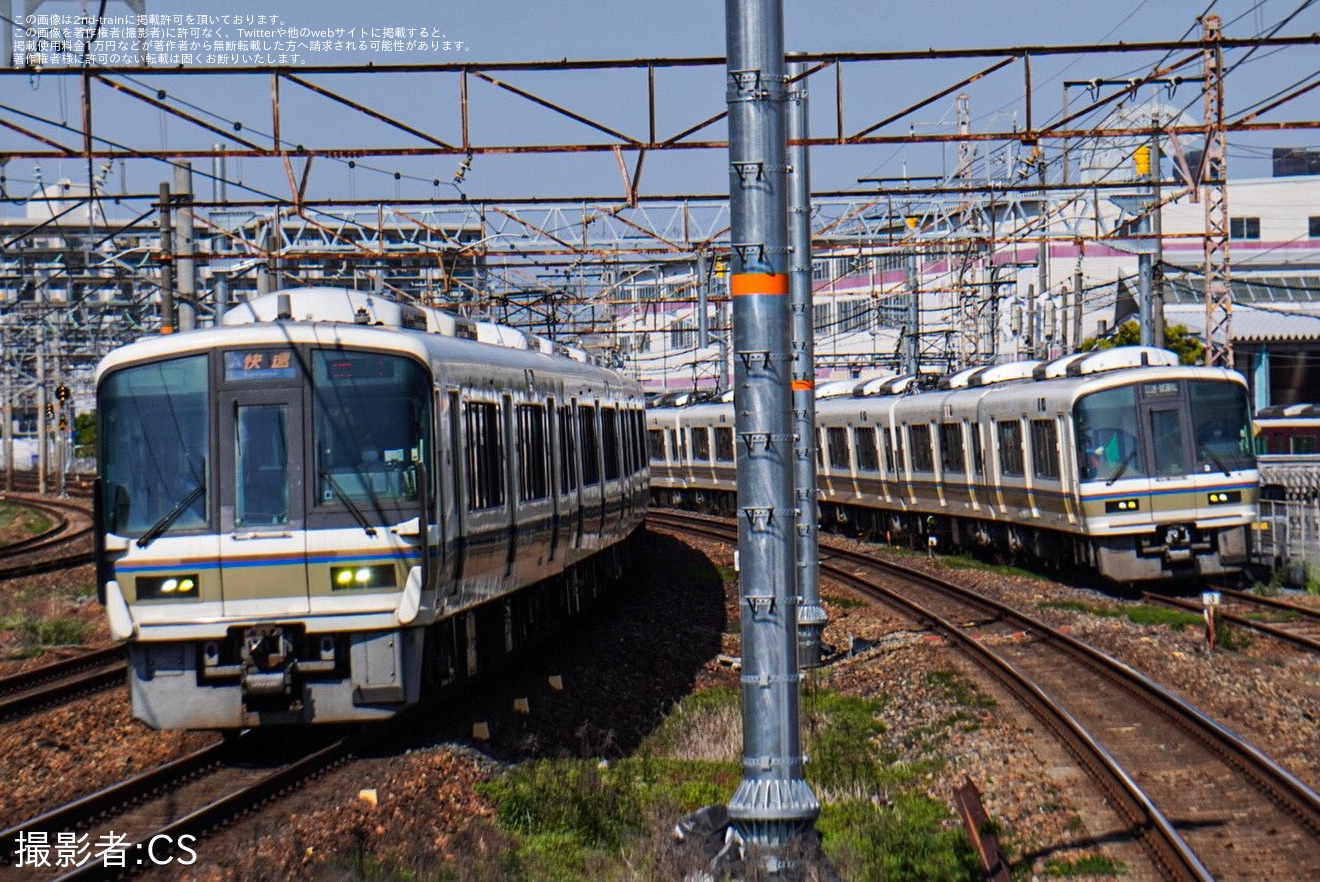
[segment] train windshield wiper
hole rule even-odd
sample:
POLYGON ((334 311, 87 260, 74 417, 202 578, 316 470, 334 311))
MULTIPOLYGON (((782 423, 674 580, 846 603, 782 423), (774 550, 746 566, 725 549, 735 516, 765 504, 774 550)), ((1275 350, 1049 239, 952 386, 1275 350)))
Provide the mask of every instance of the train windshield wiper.
POLYGON ((205 491, 204 483, 199 483, 185 496, 151 526, 136 542, 140 548, 144 548, 165 532, 178 518, 185 511, 203 495, 205 491))
POLYGON ((1120 463, 1110 478, 1106 481, 1106 486, 1111 486, 1122 476, 1137 454, 1137 449, 1133 448, 1120 463))
POLYGON ((1206 457, 1223 472, 1225 476, 1231 477, 1231 471, 1215 453, 1207 449, 1204 452, 1206 457))
POLYGON ((321 471, 320 476, 328 483, 335 495, 348 509, 355 519, 364 530, 368 536, 372 537, 376 536, 376 530, 370 525, 365 516, 348 495, 342 489, 331 475, 325 471, 321 471))

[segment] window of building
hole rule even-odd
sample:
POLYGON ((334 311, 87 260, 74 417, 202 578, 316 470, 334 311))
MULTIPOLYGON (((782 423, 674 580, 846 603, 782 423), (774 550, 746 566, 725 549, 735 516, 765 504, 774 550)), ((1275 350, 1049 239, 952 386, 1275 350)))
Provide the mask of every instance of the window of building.
POLYGON ((1230 239, 1255 240, 1260 239, 1260 217, 1231 217, 1230 222, 1230 239))
POLYGON ((996 429, 1001 474, 1008 476, 1020 476, 1025 475, 1021 423, 1017 420, 996 422, 996 429))
POLYGON ((930 429, 929 425, 923 424, 908 426, 909 444, 913 471, 928 472, 933 472, 933 454, 930 429))
POLYGON ((1039 419, 1031 421, 1031 433, 1033 468, 1033 474, 1037 477, 1055 479, 1059 477, 1059 463, 1057 425, 1052 419, 1039 419))

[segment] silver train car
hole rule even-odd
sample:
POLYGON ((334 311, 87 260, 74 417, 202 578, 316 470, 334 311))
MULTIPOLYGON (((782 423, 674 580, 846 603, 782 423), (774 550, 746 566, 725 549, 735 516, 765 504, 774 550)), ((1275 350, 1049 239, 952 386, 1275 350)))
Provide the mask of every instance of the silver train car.
POLYGON ((270 295, 230 311, 221 327, 143 339, 109 354, 99 366, 98 584, 114 637, 127 641, 133 713, 152 727, 223 729, 264 725, 372 721, 390 717, 438 687, 478 671, 528 643, 539 629, 567 619, 617 576, 646 507, 649 478, 644 439, 644 399, 639 385, 549 341, 356 292, 311 287, 270 295))
MULTIPOLYGON (((1239 571, 1248 562, 1250 533, 1257 520, 1258 481, 1246 384, 1238 374, 1222 369, 1179 365, 1175 356, 1162 350, 1133 347, 1061 358, 970 369, 944 378, 938 390, 910 393, 912 377, 876 384, 874 394, 818 399, 816 445, 820 522, 916 545, 932 541, 944 548, 992 547, 1026 555, 1052 565, 1086 567, 1117 583, 1204 577, 1239 571)), ((647 421, 654 503, 734 513, 736 439, 732 403, 649 409, 647 421)))

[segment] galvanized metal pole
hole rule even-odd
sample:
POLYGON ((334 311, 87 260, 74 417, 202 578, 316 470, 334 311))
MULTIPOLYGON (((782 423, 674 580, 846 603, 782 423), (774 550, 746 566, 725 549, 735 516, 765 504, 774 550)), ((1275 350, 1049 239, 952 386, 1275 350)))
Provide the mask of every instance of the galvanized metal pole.
POLYGON ((160 298, 161 334, 172 334, 176 328, 175 323, 173 251, 170 184, 161 182, 159 211, 161 264, 160 275, 160 298))
POLYGON ((736 430, 739 439, 738 486, 742 657, 743 779, 727 807, 733 825, 754 850, 782 849, 808 832, 821 808, 804 779, 798 715, 800 678, 796 655, 797 608, 794 567, 790 416, 787 249, 782 0, 726 0, 732 273, 736 430))
POLYGON ((174 196, 180 203, 176 221, 175 247, 178 253, 176 260, 177 313, 179 330, 186 331, 194 329, 196 325, 196 247, 192 209, 193 197, 193 178, 191 162, 182 161, 176 163, 174 169, 174 196))
POLYGON ((790 307, 791 319, 793 428, 796 441, 794 449, 794 484, 797 534, 796 553, 798 608, 798 664, 802 669, 820 666, 822 633, 828 617, 820 602, 815 419, 814 354, 809 148, 803 143, 809 136, 808 99, 805 62, 794 62, 788 66, 789 78, 798 81, 789 94, 787 121, 789 206, 788 211, 790 307))
MULTIPOLYGON (((1150 237, 1152 230, 1151 213, 1152 207, 1148 201, 1134 200, 1142 216, 1137 226, 1138 235, 1138 297, 1139 341, 1142 346, 1155 346, 1153 319, 1153 243, 1150 237)), ((1149 179, 1151 157, 1148 145, 1138 148, 1134 157, 1136 177, 1149 179)))
POLYGON ((1151 196, 1152 200, 1151 221, 1153 237, 1152 298, 1152 335, 1156 346, 1165 347, 1165 308, 1163 274, 1161 269, 1163 262, 1162 228, 1161 153, 1159 134, 1159 119, 1156 115, 1152 120, 1152 130, 1150 148, 1150 168, 1151 196))
POLYGON ((903 362, 902 373, 916 376, 919 372, 920 358, 920 283, 918 261, 914 240, 912 246, 913 250, 906 257, 906 280, 909 291, 907 298, 907 312, 903 353, 903 362))

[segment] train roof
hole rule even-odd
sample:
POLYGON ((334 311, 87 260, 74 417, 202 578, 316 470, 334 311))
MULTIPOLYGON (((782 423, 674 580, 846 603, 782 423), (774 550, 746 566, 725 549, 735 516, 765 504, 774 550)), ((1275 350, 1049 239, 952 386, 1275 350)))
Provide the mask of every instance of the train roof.
MULTIPOLYGON (((567 347, 508 328, 509 334, 493 332, 498 326, 392 301, 377 295, 332 288, 305 288, 259 297, 227 312, 223 326, 165 335, 146 336, 108 354, 97 367, 98 381, 107 371, 132 362, 159 358, 176 353, 203 351, 237 342, 253 345, 296 343, 390 349, 411 354, 420 359, 497 365, 517 369, 531 369, 626 387, 636 386, 634 381, 567 347)), ((640 386, 633 391, 640 397, 640 386)))

